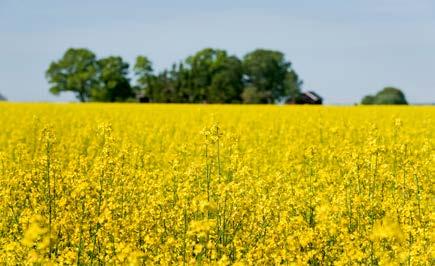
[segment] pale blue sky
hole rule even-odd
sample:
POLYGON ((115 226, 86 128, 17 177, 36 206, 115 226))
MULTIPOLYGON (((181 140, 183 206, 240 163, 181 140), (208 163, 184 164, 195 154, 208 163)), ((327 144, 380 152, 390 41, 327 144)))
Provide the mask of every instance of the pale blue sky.
POLYGON ((136 55, 143 54, 149 56, 158 70, 166 67, 205 47, 223 48, 232 54, 241 56, 256 48, 268 48, 282 51, 304 81, 303 89, 316 91, 325 98, 326 103, 356 103, 364 94, 373 93, 385 86, 392 85, 403 89, 409 101, 414 103, 435 102, 435 0, 330 0, 244 1, 240 0, 202 1, 128 1, 40 0, 36 1, 12 0, 0 0, 0 93, 14 101, 64 101, 75 100, 70 93, 59 97, 50 95, 44 73, 50 62, 59 59, 68 47, 86 47, 92 50, 100 57, 110 55, 120 55, 132 64, 136 55))

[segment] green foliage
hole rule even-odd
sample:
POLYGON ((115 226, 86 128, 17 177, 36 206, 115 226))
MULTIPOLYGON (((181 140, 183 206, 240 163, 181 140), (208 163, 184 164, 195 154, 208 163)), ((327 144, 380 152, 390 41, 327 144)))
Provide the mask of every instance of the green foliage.
POLYGON ((267 99, 270 98, 270 92, 268 91, 259 91, 256 87, 252 86, 247 86, 244 90, 242 94, 242 98, 244 103, 257 104, 262 104, 267 103, 267 99))
POLYGON ((76 49, 70 48, 60 60, 52 63, 46 73, 47 79, 51 85, 50 90, 54 95, 66 91, 75 92, 79 101, 99 101, 103 102, 130 101, 137 94, 154 102, 165 102, 196 103, 200 102, 213 103, 270 103, 283 101, 289 99, 296 99, 300 93, 301 82, 295 71, 291 69, 291 63, 286 61, 282 52, 258 49, 246 55, 242 61, 234 55, 228 55, 225 50, 208 48, 199 51, 179 63, 173 64, 171 68, 155 73, 151 61, 145 56, 138 56, 133 68, 136 79, 136 84, 132 86, 128 77, 129 66, 121 57, 113 56, 99 59, 90 51, 86 49, 76 49))
POLYGON ((234 56, 228 56, 225 50, 206 48, 189 57, 186 59, 187 75, 183 76, 188 78, 184 84, 187 91, 193 92, 194 96, 192 100, 196 102, 209 102, 214 103, 221 102, 225 103, 240 102, 241 93, 243 90, 243 85, 242 81, 243 71, 242 64, 238 58, 234 56))
POLYGON ((77 49, 69 48, 60 60, 51 63, 45 74, 51 86, 49 91, 56 95, 62 92, 70 91, 75 93, 77 98, 82 102, 89 101, 97 101, 106 102, 125 101, 135 95, 130 85, 129 79, 127 78, 129 65, 117 56, 111 56, 97 60, 95 54, 88 49, 80 48, 77 49))
POLYGON ((396 88, 392 87, 387 87, 382 90, 382 91, 378 92, 376 96, 375 97, 374 104, 399 104, 404 105, 408 104, 406 99, 405 96, 402 91, 396 88))
POLYGON ((225 58, 217 67, 216 71, 213 75, 211 83, 209 89, 209 101, 212 102, 235 103, 241 102, 241 94, 243 90, 244 86, 242 81, 243 73, 242 63, 236 56, 230 56, 225 58))
POLYGON ((387 87, 382 90, 378 92, 375 96, 368 95, 363 98, 361 102, 361 104, 368 105, 366 104, 387 105, 407 105, 408 103, 404 94, 401 90, 393 87, 387 87))
POLYGON ((361 102, 361 104, 366 105, 370 105, 374 104, 375 96, 371 95, 367 95, 365 96, 364 96, 361 102))
POLYGON ((139 76, 139 83, 144 84, 147 82, 147 77, 152 76, 153 70, 152 66, 152 62, 145 56, 138 56, 136 59, 136 64, 135 62, 134 68, 135 74, 139 76))
POLYGON ((296 97, 302 84, 295 72, 291 68, 291 63, 285 60, 284 54, 278 51, 266 50, 262 49, 258 49, 246 55, 243 60, 243 67, 247 78, 246 81, 248 85, 256 88, 257 96, 264 98, 259 101, 262 102, 271 103, 285 100, 290 97, 296 97))
POLYGON ((135 75, 137 76, 138 90, 140 90, 146 95, 150 95, 151 93, 151 89, 152 85, 155 80, 155 75, 154 77, 152 63, 146 56, 137 56, 135 64, 133 68, 135 75))
POLYGON ((286 75, 284 82, 284 86, 286 95, 288 101, 292 102, 296 102, 299 97, 300 97, 301 93, 301 88, 303 83, 302 81, 294 70, 290 70, 286 75))
POLYGON ((138 57, 134 69, 137 76, 139 90, 147 97, 151 99, 155 102, 198 102, 221 103, 228 103, 241 102, 241 94, 243 90, 243 70, 241 61, 236 56, 228 56, 225 50, 206 48, 189 57, 181 63, 172 65, 171 69, 163 71, 156 75, 153 72, 151 63, 146 57, 138 57))
POLYGON ((103 58, 97 61, 98 69, 98 77, 97 75, 98 85, 91 92, 91 97, 93 101, 110 102, 121 101, 125 101, 135 96, 133 90, 127 77, 128 73, 129 64, 123 61, 121 57, 117 56, 108 56, 110 57, 103 58))
POLYGON ((88 100, 93 89, 97 86, 98 82, 96 78, 97 76, 97 63, 95 54, 87 49, 81 48, 77 49, 69 48, 60 60, 55 62, 52 62, 46 72, 46 76, 51 86, 50 88, 50 92, 56 95, 62 92, 70 91, 75 93, 77 98, 82 102, 84 102, 88 100))

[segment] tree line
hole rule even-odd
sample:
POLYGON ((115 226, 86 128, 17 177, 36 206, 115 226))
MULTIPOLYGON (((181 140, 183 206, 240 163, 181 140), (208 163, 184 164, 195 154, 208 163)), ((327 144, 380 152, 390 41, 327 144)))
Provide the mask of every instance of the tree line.
POLYGON ((225 50, 208 48, 201 50, 168 68, 161 71, 155 71, 149 58, 143 55, 137 57, 131 70, 129 63, 119 56, 110 56, 99 59, 90 49, 80 48, 69 48, 59 60, 52 62, 46 72, 46 77, 50 85, 50 92, 57 95, 63 92, 73 92, 79 101, 115 102, 136 101, 139 96, 144 101, 163 103, 274 103, 286 101, 295 101, 301 94, 302 81, 282 52, 264 49, 257 49, 247 54, 242 58, 228 54, 225 50))

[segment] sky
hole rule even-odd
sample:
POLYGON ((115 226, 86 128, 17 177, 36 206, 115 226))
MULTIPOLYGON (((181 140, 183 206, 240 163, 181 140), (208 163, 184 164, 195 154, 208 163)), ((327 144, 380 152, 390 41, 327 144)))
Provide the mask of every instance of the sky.
POLYGON ((302 90, 313 90, 322 96, 327 104, 351 104, 359 102, 364 95, 373 94, 387 86, 394 86, 403 90, 410 103, 426 103, 435 102, 435 0, 286 0, 251 1, 239 0, 202 1, 198 0, 123 1, 105 0, 98 1, 20 0, 0 0, 0 93, 12 101, 75 101, 74 94, 68 93, 57 96, 49 94, 49 85, 45 77, 45 72, 51 62, 59 59, 69 47, 90 49, 99 57, 119 55, 133 65, 136 55, 145 55, 151 59, 156 70, 161 70, 205 47, 219 48, 241 57, 258 47, 282 51, 304 82, 302 90))

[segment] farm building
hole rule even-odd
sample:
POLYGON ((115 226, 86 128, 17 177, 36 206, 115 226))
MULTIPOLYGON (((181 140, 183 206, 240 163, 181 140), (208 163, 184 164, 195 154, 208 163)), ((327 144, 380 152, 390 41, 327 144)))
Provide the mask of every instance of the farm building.
POLYGON ((305 91, 307 92, 302 92, 295 100, 285 102, 288 104, 322 104, 323 100, 323 98, 313 91, 305 91))
POLYGON ((142 93, 140 93, 136 95, 136 100, 141 103, 149 103, 150 101, 149 97, 146 96, 142 93))

